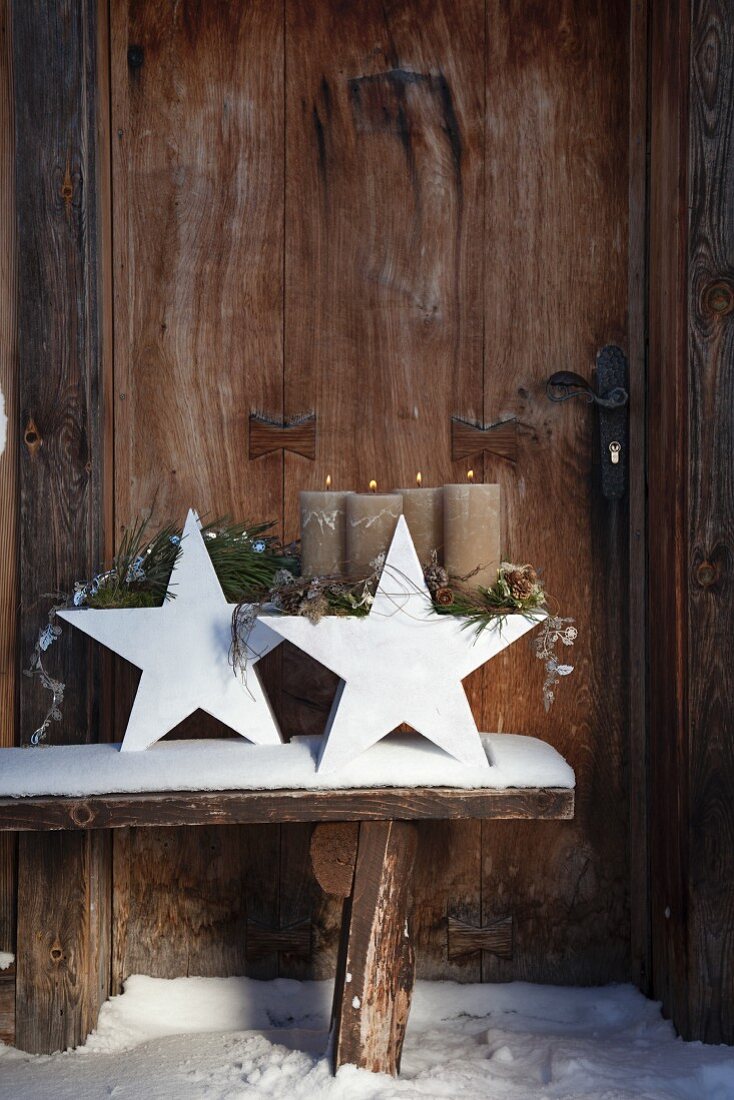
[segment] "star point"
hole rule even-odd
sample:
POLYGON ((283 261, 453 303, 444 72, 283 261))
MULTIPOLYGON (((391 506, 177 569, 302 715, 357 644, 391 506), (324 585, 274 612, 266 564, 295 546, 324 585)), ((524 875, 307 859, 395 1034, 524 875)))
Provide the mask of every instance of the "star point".
POLYGON ((530 617, 509 614, 502 624, 490 623, 478 636, 466 629, 464 621, 453 616, 436 614, 405 519, 399 519, 369 614, 363 618, 326 616, 315 625, 301 616, 264 616, 263 622, 337 674, 342 680, 328 719, 318 766, 319 772, 335 771, 404 722, 463 763, 483 770, 490 766, 461 680, 539 623, 545 615, 541 611, 530 617))
POLYGON ((83 609, 58 612, 59 616, 143 670, 122 746, 122 752, 146 749, 197 709, 202 709, 256 744, 279 744, 282 740, 255 667, 258 660, 283 640, 258 619, 248 640, 250 674, 246 685, 235 674, 229 660, 232 606, 227 602, 202 537, 197 514, 189 510, 180 549, 169 583, 170 597, 159 608, 83 609))

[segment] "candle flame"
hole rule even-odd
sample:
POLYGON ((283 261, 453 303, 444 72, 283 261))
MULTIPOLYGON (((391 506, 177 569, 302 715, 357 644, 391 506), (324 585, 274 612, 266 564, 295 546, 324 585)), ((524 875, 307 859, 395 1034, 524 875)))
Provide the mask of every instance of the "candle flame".
POLYGON ((332 479, 330 474, 327 474, 325 482, 326 490, 330 490, 331 488, 332 483, 332 479))
POLYGON ((467 479, 469 482, 473 482, 474 478, 474 470, 470 468, 467 472, 467 479))
POLYGON ((418 488, 422 487, 422 474, 419 470, 416 475, 416 483, 418 487, 418 488))
POLYGON ((376 480, 372 479, 369 483, 369 491, 373 493, 376 492, 377 488, 377 484, 376 480))

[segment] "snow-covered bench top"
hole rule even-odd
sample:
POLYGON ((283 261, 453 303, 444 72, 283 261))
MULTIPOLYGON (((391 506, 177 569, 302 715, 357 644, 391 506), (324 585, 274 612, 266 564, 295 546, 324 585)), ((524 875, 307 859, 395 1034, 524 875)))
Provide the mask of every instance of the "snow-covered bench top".
POLYGON ((553 747, 537 738, 510 734, 482 734, 483 743, 492 767, 480 772, 458 762, 424 739, 408 735, 394 735, 378 743, 338 772, 322 775, 315 771, 321 738, 301 736, 282 746, 255 746, 241 739, 160 742, 144 752, 119 752, 119 745, 103 744, 0 749, 0 797, 61 796, 83 798, 93 795, 177 791, 319 791, 373 788, 455 788, 461 790, 505 790, 513 788, 575 788, 574 771, 553 747))

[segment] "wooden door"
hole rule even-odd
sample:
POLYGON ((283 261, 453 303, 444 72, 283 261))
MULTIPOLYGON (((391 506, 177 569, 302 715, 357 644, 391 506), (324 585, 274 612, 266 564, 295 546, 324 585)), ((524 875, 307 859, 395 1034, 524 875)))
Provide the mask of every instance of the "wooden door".
MULTIPOLYGON (((487 453, 471 459, 478 476, 503 485, 504 554, 543 566, 547 587, 579 627, 574 674, 547 715, 541 701, 542 668, 525 645, 514 646, 467 683, 481 728, 531 733, 555 744, 577 771, 577 817, 571 823, 425 825, 416 879, 417 961, 422 976, 586 982, 626 979, 630 963, 628 831, 627 505, 603 503, 595 473, 590 409, 548 404, 543 385, 561 367, 590 375, 597 348, 613 341, 628 349, 628 5, 622 0, 568 0, 550 7, 521 0, 402 0, 390 3, 299 0, 216 3, 112 0, 110 77, 113 211, 115 531, 154 506, 157 518, 183 517, 186 507, 277 520, 288 539, 296 534, 298 490, 320 486, 329 472, 336 487, 411 484, 419 468, 428 484, 464 478, 466 464, 451 461, 451 416, 485 424, 515 418, 519 445, 515 463, 487 453), (281 452, 248 461, 247 424, 253 411, 279 419, 313 411, 318 419, 316 461, 281 452), (479 925, 510 915, 515 929, 513 958, 478 955, 447 961, 448 915, 479 925)), ((327 975, 333 962, 336 914, 317 892, 306 868, 304 829, 292 827, 129 833, 116 839, 113 959, 117 981, 129 972, 327 975), (309 916, 315 926, 311 959, 247 953, 247 919, 278 928, 309 916)), ((334 684, 283 647, 270 671, 286 734, 321 729, 334 684)))

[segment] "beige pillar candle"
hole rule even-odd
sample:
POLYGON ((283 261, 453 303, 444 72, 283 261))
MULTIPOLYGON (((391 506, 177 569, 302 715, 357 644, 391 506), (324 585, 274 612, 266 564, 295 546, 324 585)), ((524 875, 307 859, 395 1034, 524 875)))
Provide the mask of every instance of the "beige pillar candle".
POLYGON ((316 576, 343 573, 345 568, 346 546, 346 500, 351 493, 327 490, 323 491, 301 491, 300 497, 301 539, 301 569, 304 576, 316 576))
MULTIPOLYGON (((444 541, 443 498, 443 489, 439 487, 420 487, 399 490, 403 500, 403 512, 420 562, 425 566, 431 559, 432 551, 436 550, 441 562, 444 541)), ((421 485, 421 476, 419 472, 416 479, 419 486, 421 485)))
POLYGON ((451 575, 462 577, 477 571, 467 579, 467 585, 489 587, 496 583, 501 551, 500 510, 500 485, 477 483, 444 485, 444 566, 451 575))
POLYGON ((348 496, 346 504, 347 511, 346 540, 347 572, 356 577, 367 575, 373 568, 372 564, 379 554, 387 551, 403 508, 403 500, 399 493, 378 493, 372 491, 368 493, 354 493, 348 496))

